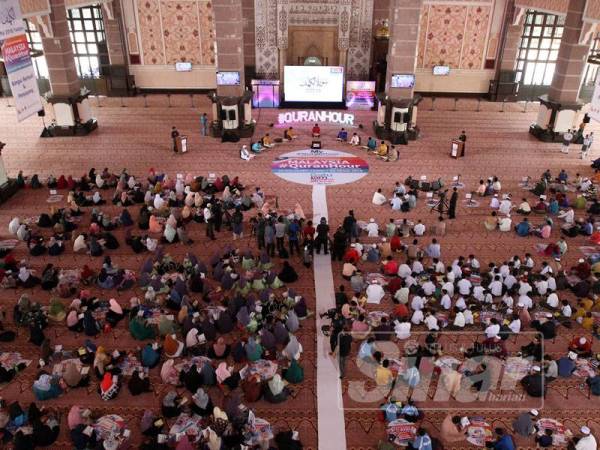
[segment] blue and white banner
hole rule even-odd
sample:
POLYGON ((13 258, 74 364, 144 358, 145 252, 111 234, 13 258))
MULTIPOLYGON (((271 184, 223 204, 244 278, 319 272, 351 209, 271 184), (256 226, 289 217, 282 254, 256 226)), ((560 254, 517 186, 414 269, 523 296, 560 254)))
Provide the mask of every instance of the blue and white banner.
POLYGON ((20 7, 19 0, 0 0, 0 47, 14 100, 18 121, 22 121, 43 109, 40 98, 36 75, 32 63, 29 51, 29 47, 25 33, 24 24, 20 7))

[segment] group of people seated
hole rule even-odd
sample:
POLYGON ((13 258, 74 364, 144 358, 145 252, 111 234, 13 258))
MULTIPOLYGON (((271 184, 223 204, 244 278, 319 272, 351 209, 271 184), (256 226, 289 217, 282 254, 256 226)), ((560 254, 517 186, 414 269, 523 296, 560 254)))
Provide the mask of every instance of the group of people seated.
MULTIPOLYGON (((259 187, 249 196, 237 179, 183 176, 173 179, 152 170, 145 181, 137 180, 126 172, 102 178, 101 187, 89 173, 73 185, 74 193, 114 188, 113 204, 124 208, 119 216, 111 217, 107 206, 78 206, 69 198, 69 206, 39 215, 37 219, 12 218, 7 230, 26 244, 33 261, 38 255, 70 255, 76 260, 78 251, 103 258, 96 269, 87 261, 74 269, 48 263, 39 277, 28 260, 16 261, 12 254, 17 250, 4 249, 0 270, 0 287, 6 289, 28 289, 14 305, 12 322, 29 333, 29 344, 40 350, 39 369, 31 386, 37 402, 51 402, 66 395, 77 406, 80 389, 96 391, 100 400, 109 402, 122 397, 125 386, 131 396, 153 395, 160 390, 151 380, 153 371, 160 372, 161 383, 172 387, 161 395, 160 412, 146 410, 142 418, 141 437, 126 429, 107 436, 98 431, 97 422, 104 420, 81 408, 69 414, 69 432, 74 448, 117 448, 134 438, 146 449, 191 448, 192 443, 214 450, 244 445, 265 447, 271 441, 282 448, 302 448, 296 431, 277 429, 271 436, 255 427, 251 404, 261 401, 280 404, 294 396, 293 386, 302 383, 304 376, 302 361, 303 347, 297 334, 302 320, 311 315, 303 296, 287 285, 299 278, 289 261, 274 262, 266 250, 237 249, 227 241, 201 259, 190 252, 182 259, 172 258, 164 246, 178 241, 190 245, 193 241, 178 231, 196 222, 204 223, 209 240, 222 227, 230 228, 234 240, 244 234, 244 210, 265 205, 264 194, 259 187), (120 245, 114 234, 124 232, 133 254, 146 251, 150 254, 137 270, 117 266, 106 252, 120 245), (97 338, 118 328, 125 328, 141 348, 128 347, 124 339, 111 350, 95 343, 97 338), (79 346, 68 348, 55 338, 54 329, 63 327, 82 339, 79 346), (171 425, 179 421, 198 423, 184 437, 170 434, 171 425), (126 206, 141 204, 138 220, 131 219, 126 206), (49 303, 36 295, 39 288, 53 293, 49 303), (217 389, 228 394, 224 401, 210 393, 217 389), (148 234, 137 235, 136 228, 148 234)), ((60 432, 61 418, 29 416, 30 422, 13 422, 18 403, 0 403, 0 426, 0 439, 20 450, 53 444, 60 432)), ((18 362, 14 367, 0 367, 0 378, 5 382, 19 376, 25 366, 18 362)), ((16 333, 5 327, 11 321, 4 314, 0 319, 0 341, 15 341, 16 333)))

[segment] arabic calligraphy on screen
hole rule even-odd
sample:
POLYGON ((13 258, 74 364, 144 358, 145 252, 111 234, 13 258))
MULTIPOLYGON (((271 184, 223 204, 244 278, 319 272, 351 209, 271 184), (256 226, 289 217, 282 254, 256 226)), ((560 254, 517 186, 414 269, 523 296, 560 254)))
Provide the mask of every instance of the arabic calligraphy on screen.
POLYGON ((344 73, 343 67, 335 66, 285 66, 284 71, 284 89, 286 102, 343 102, 344 73))

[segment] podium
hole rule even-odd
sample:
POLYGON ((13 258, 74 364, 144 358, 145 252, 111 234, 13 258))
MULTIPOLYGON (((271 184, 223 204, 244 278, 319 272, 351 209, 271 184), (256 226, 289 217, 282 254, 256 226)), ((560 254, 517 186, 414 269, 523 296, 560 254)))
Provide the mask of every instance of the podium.
POLYGON ((176 141, 176 146, 178 154, 179 153, 186 153, 187 151, 187 136, 181 135, 183 136, 178 136, 175 141, 176 141))
POLYGON ((459 139, 454 139, 451 141, 451 145, 450 156, 453 158, 457 159, 460 157, 464 157, 464 142, 459 139))

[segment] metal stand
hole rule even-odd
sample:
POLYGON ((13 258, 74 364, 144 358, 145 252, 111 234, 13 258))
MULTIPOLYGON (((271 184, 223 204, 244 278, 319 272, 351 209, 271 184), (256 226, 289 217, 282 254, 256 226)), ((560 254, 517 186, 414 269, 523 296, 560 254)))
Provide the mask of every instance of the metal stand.
POLYGON ((430 208, 430 212, 437 211, 441 217, 442 216, 447 213, 449 209, 449 205, 447 200, 446 199, 446 195, 447 189, 446 191, 440 192, 438 194, 439 198, 437 202, 430 208))

